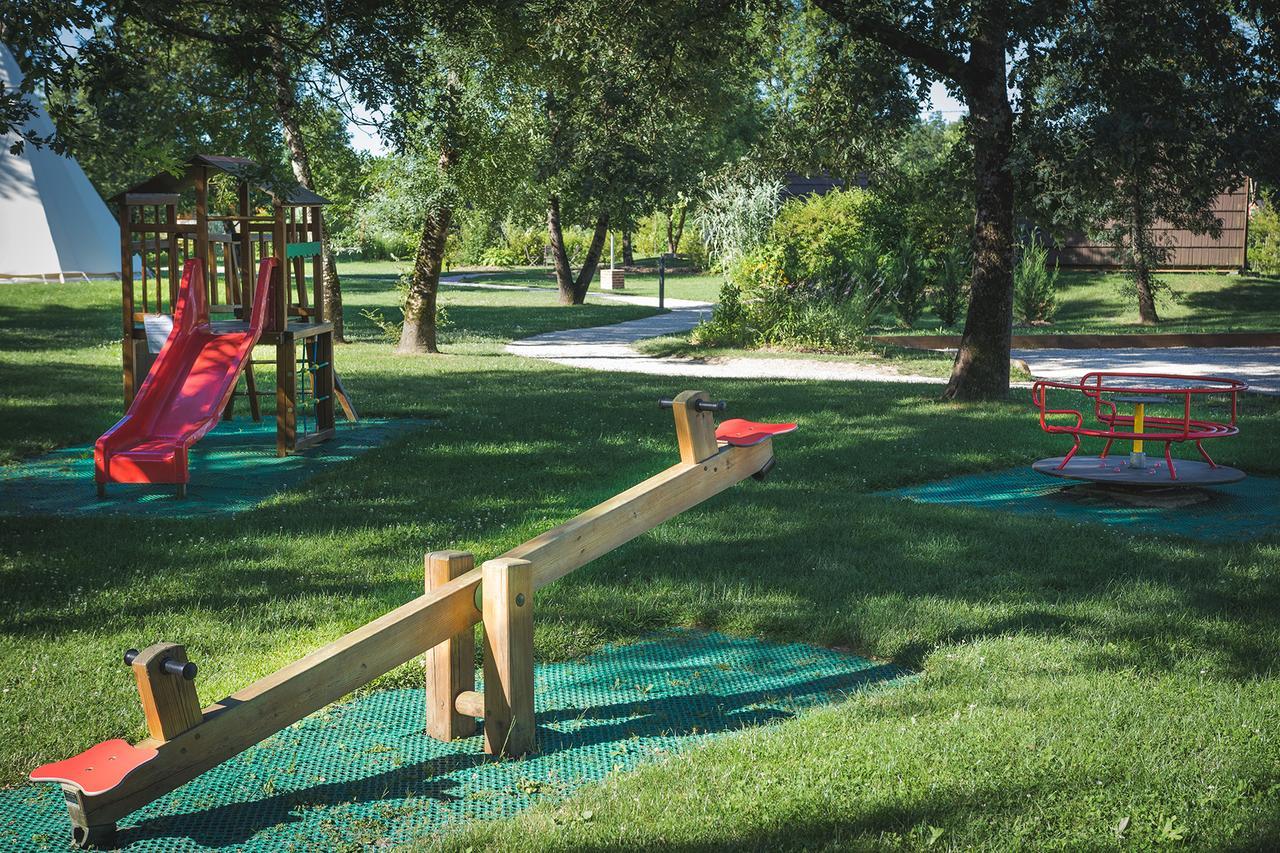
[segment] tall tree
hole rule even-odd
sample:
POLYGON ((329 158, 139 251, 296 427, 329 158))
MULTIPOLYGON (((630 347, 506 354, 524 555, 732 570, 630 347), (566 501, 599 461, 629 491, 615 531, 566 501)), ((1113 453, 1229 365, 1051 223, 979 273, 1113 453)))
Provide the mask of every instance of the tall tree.
POLYGON ((729 0, 666 0, 644 4, 620 5, 609 0, 575 0, 532 4, 537 52, 524 58, 533 70, 532 83, 539 91, 542 134, 538 180, 546 189, 548 231, 562 304, 583 303, 612 220, 626 233, 633 228, 637 213, 672 204, 680 190, 692 189, 698 171, 725 155, 726 141, 739 133, 742 111, 751 108, 757 57, 752 17, 743 5, 729 0), (586 224, 593 232, 580 270, 573 270, 562 233, 567 222, 586 224))
POLYGON ((1219 194, 1243 184, 1255 158, 1250 154, 1276 145, 1276 89, 1253 70, 1252 52, 1258 44, 1222 6, 1191 4, 1168 8, 1125 0, 1106 0, 1064 28, 1052 57, 1038 64, 1023 78, 1036 106, 1019 117, 1021 134, 1031 162, 1027 183, 1045 217, 1057 226, 1082 228, 1110 241, 1127 271, 1143 325, 1159 322, 1156 298, 1162 284, 1152 272, 1167 261, 1174 246, 1161 237, 1157 224, 1217 236, 1223 226, 1212 211, 1219 194))
MULTIPOLYGON (((1008 391, 1012 304, 1012 272, 1015 183, 1014 155, 1020 136, 1014 113, 1014 91, 1021 114, 1036 110, 1037 82, 1044 67, 1061 67, 1071 52, 1069 45, 1075 28, 1106 4, 1115 10, 1115 21, 1095 47, 1142 53, 1145 28, 1163 14, 1186 23, 1168 31, 1189 52, 1201 47, 1214 34, 1227 38, 1234 27, 1252 31, 1255 44, 1270 43, 1275 7, 1271 0, 1186 3, 1147 10, 1137 3, 1099 3, 1094 0, 1064 0, 1052 3, 1027 3, 1014 0, 977 0, 971 3, 930 0, 813 0, 814 4, 848 27, 852 37, 877 43, 892 52, 920 83, 940 81, 964 100, 970 110, 966 123, 972 144, 975 206, 971 300, 946 396, 957 400, 999 397, 1008 391), (1106 40, 1113 35, 1122 38, 1114 45, 1106 40)), ((1245 53, 1212 51, 1204 60, 1228 73, 1252 75, 1260 71, 1257 49, 1245 53)), ((1097 63, 1084 70, 1086 85, 1106 86, 1097 63)), ((1131 82, 1119 86, 1118 91, 1134 93, 1131 82)), ((1179 168, 1195 170, 1194 161, 1179 168)))
POLYGON ((509 209, 518 203, 531 170, 532 96, 520 75, 508 73, 504 60, 513 54, 512 34, 519 32, 507 10, 477 8, 466 12, 457 10, 428 22, 417 36, 417 62, 390 75, 395 84, 387 87, 392 114, 384 133, 397 152, 382 188, 386 197, 373 206, 387 219, 419 233, 403 305, 403 321, 397 351, 408 354, 440 352, 437 337, 438 287, 450 231, 462 205, 487 210, 509 209))
POLYGON ((1042 4, 1038 7, 1000 0, 980 0, 972 4, 925 2, 921 0, 884 0, 868 3, 845 0, 814 0, 815 4, 847 26, 852 37, 873 41, 895 53, 921 81, 940 80, 962 95, 969 108, 968 126, 973 146, 975 208, 971 297, 962 337, 945 396, 954 399, 983 399, 1003 396, 1009 390, 1012 305, 1014 178, 1010 157, 1014 142, 1014 117, 1011 102, 1008 57, 1030 39, 1047 36, 1046 28, 1064 4, 1042 4))

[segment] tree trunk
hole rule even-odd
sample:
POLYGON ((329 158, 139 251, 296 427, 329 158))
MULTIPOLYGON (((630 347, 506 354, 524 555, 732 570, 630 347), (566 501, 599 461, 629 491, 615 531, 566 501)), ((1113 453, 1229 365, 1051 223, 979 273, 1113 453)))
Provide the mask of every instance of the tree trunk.
MULTIPOLYGON (((286 62, 283 43, 279 38, 271 38, 271 64, 274 78, 277 114, 283 126, 283 134, 295 179, 305 188, 314 191, 314 187, 308 153, 298 120, 296 90, 286 62)), ((320 235, 322 262, 325 318, 333 324, 335 342, 345 342, 341 287, 330 237, 321 212, 317 211, 318 215, 317 224, 320 235)))
POLYGON ((668 252, 674 255, 678 253, 679 248, 686 219, 687 209, 687 205, 680 205, 678 217, 673 228, 672 217, 668 216, 668 252))
POLYGON ((1131 196, 1132 202, 1130 229, 1131 255, 1130 260, 1138 304, 1140 323, 1144 325, 1155 325, 1159 323, 1151 277, 1152 255, 1151 228, 1140 185, 1136 184, 1131 196))
POLYGON ((623 230, 623 256, 624 266, 634 266, 635 262, 632 238, 632 234, 630 230, 623 230))
POLYGON ((407 354, 438 353, 436 318, 439 281, 452 212, 448 207, 441 207, 432 212, 424 224, 416 253, 410 285, 403 306, 404 320, 397 352, 407 354))
POLYGON ((1009 390, 1012 321, 1014 186, 1009 160, 1013 137, 1012 113, 1006 87, 1005 56, 1006 39, 1004 23, 982 20, 972 45, 969 76, 965 91, 970 111, 970 123, 974 154, 976 202, 970 301, 963 333, 944 398, 956 400, 977 400, 1003 398, 1009 390))
POLYGON ((1157 311, 1151 285, 1149 266, 1144 262, 1139 262, 1135 267, 1134 271, 1139 310, 1140 321, 1141 325, 1157 325, 1160 321, 1157 311))
MULTIPOLYGON (((575 279, 564 244, 562 226, 560 219, 560 204, 558 196, 551 196, 548 210, 548 225, 549 239, 552 247, 560 305, 583 304, 591 282, 595 274, 608 230, 608 216, 604 212, 599 215, 583 266, 575 279)), ((626 244, 624 237, 624 253, 626 244)))

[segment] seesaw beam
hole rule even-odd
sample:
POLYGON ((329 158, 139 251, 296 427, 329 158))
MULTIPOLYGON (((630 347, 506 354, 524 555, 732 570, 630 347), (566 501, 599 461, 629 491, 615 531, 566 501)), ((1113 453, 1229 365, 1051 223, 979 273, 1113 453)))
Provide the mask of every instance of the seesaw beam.
MULTIPOLYGON (((146 739, 137 746, 156 749, 157 755, 135 770, 114 789, 92 796, 64 784, 73 823, 82 828, 108 825, 317 710, 325 707, 379 676, 469 629, 482 619, 477 601, 483 570, 472 569, 203 710, 203 721, 167 740, 146 739)), ((723 446, 702 461, 682 462, 504 554, 494 562, 522 560, 532 563, 532 586, 538 589, 766 468, 773 456, 771 440, 747 447, 723 446)))

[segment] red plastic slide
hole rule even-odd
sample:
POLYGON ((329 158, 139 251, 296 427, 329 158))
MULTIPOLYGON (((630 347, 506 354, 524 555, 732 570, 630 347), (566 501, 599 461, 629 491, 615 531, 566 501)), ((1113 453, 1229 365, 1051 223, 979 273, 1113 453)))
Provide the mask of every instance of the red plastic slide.
POLYGON ((186 261, 176 305, 173 328, 125 416, 95 442, 95 478, 101 495, 109 482, 178 484, 181 496, 189 479, 188 449, 215 426, 264 327, 275 258, 261 261, 248 330, 216 333, 208 322, 202 264, 196 259, 186 261))

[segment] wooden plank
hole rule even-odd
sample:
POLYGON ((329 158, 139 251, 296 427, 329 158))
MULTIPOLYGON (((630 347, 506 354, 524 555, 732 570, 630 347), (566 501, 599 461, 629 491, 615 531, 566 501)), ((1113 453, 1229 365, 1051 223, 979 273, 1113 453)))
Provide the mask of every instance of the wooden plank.
POLYGON ((333 375, 334 393, 341 407, 345 419, 352 424, 358 421, 358 414, 351 399, 335 369, 333 375))
POLYGON ((297 396, 296 379, 296 350, 292 335, 286 332, 281 334, 276 346, 276 412, 277 434, 277 455, 283 457, 297 449, 296 415, 297 396))
POLYGON ((153 205, 177 205, 180 201, 181 195, 177 193, 130 193, 125 195, 124 200, 125 204, 132 206, 153 205))
POLYGON ((317 356, 316 372, 313 377, 313 390, 317 399, 316 408, 317 431, 333 430, 336 426, 336 418, 334 368, 334 344, 332 331, 316 337, 314 351, 317 356))
POLYGON ((533 624, 533 583, 532 564, 522 559, 501 558, 488 561, 482 566, 482 585, 484 638, 484 740, 486 754, 516 757, 536 751, 534 707, 533 624))
POLYGON ((332 439, 336 434, 336 429, 330 428, 309 433, 295 439, 293 452, 298 452, 332 439))
POLYGON ((480 615, 475 605, 475 594, 482 576, 477 568, 367 624, 336 641, 204 709, 204 722, 166 742, 144 740, 139 746, 158 749, 157 756, 132 773, 121 786, 99 795, 84 797, 87 823, 100 824, 114 821, 228 759, 261 740, 329 704, 479 621, 480 615))
MULTIPOLYGON (((314 319, 323 322, 325 318, 323 267, 322 251, 317 251, 312 259, 312 275, 314 319)), ((321 230, 323 226, 322 212, 320 206, 314 206, 310 209, 310 235, 312 240, 322 245, 323 236, 321 230)))
POLYGON ((501 557, 525 559, 534 564, 534 589, 539 589, 669 519, 695 506, 764 468, 773 456, 771 439, 744 449, 725 446, 716 456, 697 465, 677 464, 566 522, 504 553, 501 557))
MULTIPOLYGON (((448 741, 472 736, 476 729, 475 716, 463 714, 456 709, 455 700, 458 694, 475 690, 475 640, 473 631, 470 627, 427 651, 425 663, 427 734, 441 740, 448 741)), ((459 551, 435 551, 425 555, 425 585, 427 593, 474 569, 473 554, 459 551)))
MULTIPOLYGON (((275 331, 282 331, 287 323, 290 301, 286 260, 284 256, 286 241, 284 212, 280 203, 273 204, 272 255, 277 260, 272 280, 271 302, 272 306, 270 328, 275 331)), ((291 351, 290 358, 294 357, 291 351)))
POLYGON ((678 445, 682 462, 691 464, 700 462, 716 454, 718 446, 715 436, 715 423, 711 413, 697 410, 696 405, 697 401, 709 401, 708 395, 702 391, 684 391, 673 399, 673 411, 678 445))
POLYGON ((121 266, 122 319, 123 333, 122 356, 122 376, 124 407, 125 412, 133 401, 139 383, 135 381, 135 373, 133 333, 134 311, 133 254, 131 248, 132 239, 130 227, 131 207, 127 204, 121 204, 119 210, 121 266))
MULTIPOLYGON (((146 740, 140 746, 157 749, 158 754, 110 792, 82 798, 85 823, 99 825, 113 822, 267 737, 474 625, 482 616, 475 602, 484 570, 473 569, 203 710, 203 723, 165 742, 146 740)), ((759 471, 773 457, 770 440, 748 448, 724 447, 716 456, 696 465, 680 463, 505 554, 492 564, 505 566, 512 561, 532 561, 528 589, 535 590, 759 471)))
MULTIPOLYGON (((212 259, 210 251, 208 221, 208 168, 200 167, 195 169, 195 240, 196 244, 195 257, 200 260, 202 270, 206 273, 204 277, 206 287, 212 287, 215 276, 209 274, 212 259)), ((203 303, 205 309, 197 319, 198 323, 208 321, 207 305, 217 300, 206 298, 203 303)), ((212 297, 212 290, 208 293, 212 297)))
POLYGON ((163 665, 166 659, 187 664, 188 658, 184 647, 178 644, 160 643, 144 649, 132 660, 131 667, 135 676, 149 732, 153 740, 161 742, 168 741, 202 722, 203 717, 193 681, 165 672, 163 665))

